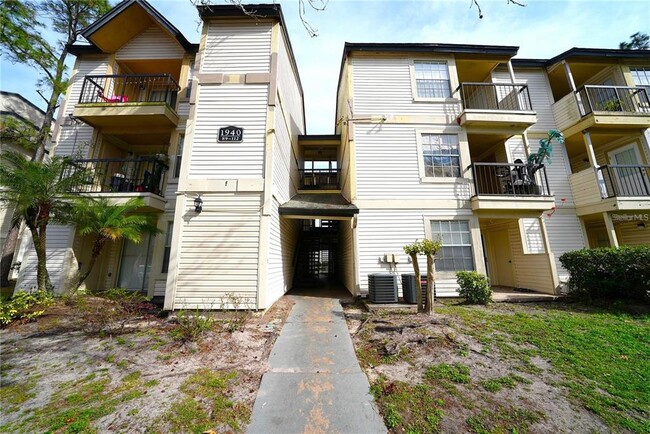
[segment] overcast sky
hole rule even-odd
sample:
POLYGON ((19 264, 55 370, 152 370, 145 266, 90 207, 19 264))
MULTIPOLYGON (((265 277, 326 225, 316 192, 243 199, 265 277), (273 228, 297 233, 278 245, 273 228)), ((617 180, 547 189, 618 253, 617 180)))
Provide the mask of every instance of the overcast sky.
MULTIPOLYGON (((307 20, 319 33, 319 37, 311 38, 298 19, 298 0, 281 2, 304 90, 308 134, 332 134, 333 130, 336 89, 343 46, 344 42, 413 42, 515 45, 520 47, 518 58, 549 58, 572 47, 617 48, 619 43, 638 31, 650 33, 650 0, 528 0, 525 8, 506 4, 508 0, 480 0, 485 18, 479 20, 476 8, 469 8, 471 0, 371 1, 332 0, 322 13, 307 8, 307 20)), ((189 0, 150 0, 151 4, 184 33, 190 42, 198 42, 200 31, 196 11, 189 0)), ((46 106, 35 91, 38 76, 34 71, 20 65, 14 65, 2 59, 1 64, 0 86, 2 90, 20 93, 41 107, 46 106)), ((212 0, 216 4, 224 4, 218 0, 212 0)))

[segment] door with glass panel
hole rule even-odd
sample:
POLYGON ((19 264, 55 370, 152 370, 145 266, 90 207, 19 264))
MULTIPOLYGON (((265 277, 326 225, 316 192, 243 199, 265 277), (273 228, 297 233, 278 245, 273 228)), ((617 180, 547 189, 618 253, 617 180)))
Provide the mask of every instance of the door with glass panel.
POLYGON ((641 158, 637 145, 633 144, 622 148, 609 152, 609 159, 611 164, 608 175, 605 180, 608 188, 609 195, 622 196, 646 196, 650 195, 650 181, 648 178, 648 169, 642 166, 641 158))
POLYGON ((152 247, 153 236, 146 235, 141 242, 137 244, 129 241, 124 241, 120 262, 119 275, 117 283, 117 287, 135 291, 147 291, 148 285, 148 280, 151 269, 152 247))

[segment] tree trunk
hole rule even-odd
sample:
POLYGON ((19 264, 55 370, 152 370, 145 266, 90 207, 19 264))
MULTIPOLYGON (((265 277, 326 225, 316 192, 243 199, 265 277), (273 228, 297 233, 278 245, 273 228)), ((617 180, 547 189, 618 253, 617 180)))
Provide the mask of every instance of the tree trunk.
POLYGON ((40 291, 48 290, 49 282, 49 278, 46 266, 46 234, 45 227, 38 228, 31 226, 29 228, 31 233, 35 251, 37 256, 37 289, 40 291))
POLYGON ((410 254, 414 270, 415 276, 416 297, 417 309, 418 312, 423 312, 422 288, 421 283, 420 270, 417 258, 417 254, 410 254))
POLYGON ((73 291, 76 292, 83 283, 89 276, 95 264, 97 259, 101 252, 107 240, 105 237, 97 236, 93 243, 93 247, 91 257, 88 265, 84 273, 80 272, 76 281, 73 291))
POLYGON ((8 279, 17 243, 20 228, 20 224, 11 226, 4 243, 0 265, 0 287, 9 287, 9 279, 8 279))
POLYGON ((433 295, 434 283, 434 256, 428 253, 427 258, 427 288, 425 308, 424 309, 426 314, 433 315, 434 311, 434 299, 433 295))

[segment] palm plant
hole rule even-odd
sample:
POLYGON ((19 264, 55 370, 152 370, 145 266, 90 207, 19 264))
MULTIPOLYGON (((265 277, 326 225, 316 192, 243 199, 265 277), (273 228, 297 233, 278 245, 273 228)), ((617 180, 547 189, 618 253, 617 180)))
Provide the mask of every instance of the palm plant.
POLYGON ((89 276, 100 254, 107 243, 122 240, 126 240, 136 243, 141 243, 145 234, 153 234, 161 232, 155 225, 155 216, 142 212, 144 200, 140 198, 133 198, 122 204, 116 204, 105 198, 76 201, 72 218, 80 235, 85 236, 94 236, 91 257, 85 270, 79 270, 75 283, 74 291, 78 289, 89 276))
POLYGON ((20 154, 12 151, 6 151, 0 157, 0 201, 2 205, 15 210, 12 225, 19 225, 23 220, 31 233, 32 239, 37 257, 37 286, 39 290, 51 290, 51 286, 46 261, 47 226, 51 222, 67 224, 72 211, 72 199, 79 196, 70 193, 87 180, 87 172, 82 168, 74 168, 72 160, 68 158, 54 157, 42 162, 30 161, 20 154))

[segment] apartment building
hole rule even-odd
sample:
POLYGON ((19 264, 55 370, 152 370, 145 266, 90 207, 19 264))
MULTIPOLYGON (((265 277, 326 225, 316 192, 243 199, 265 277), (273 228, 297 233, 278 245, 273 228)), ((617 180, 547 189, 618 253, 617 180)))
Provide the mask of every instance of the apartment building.
MULTIPOLYGON (((557 258, 564 252, 589 246, 650 243, 650 229, 642 218, 650 212, 649 90, 650 56, 640 51, 573 49, 550 60, 516 59, 517 47, 446 44, 345 44, 341 66, 333 135, 306 135, 303 91, 280 5, 255 5, 255 16, 246 15, 236 6, 199 6, 203 27, 199 44, 190 44, 180 32, 144 0, 125 0, 83 32, 90 44, 69 47, 77 58, 71 82, 54 130, 52 148, 57 155, 72 155, 94 174, 78 193, 121 201, 142 196, 146 211, 155 215, 162 234, 140 244, 118 243, 107 248, 86 285, 94 290, 118 286, 164 298, 165 309, 241 307, 265 309, 292 287, 316 287, 325 282, 339 282, 353 294, 366 293, 368 274, 413 272, 402 247, 416 239, 441 237, 444 247, 436 262, 438 296, 456 296, 455 270, 472 269, 488 274, 493 285, 556 293, 568 277, 557 258), (550 161, 528 162, 550 130, 563 131, 565 144, 554 143, 550 161)), ((62 291, 90 253, 91 243, 68 225, 48 228, 48 265, 54 285, 62 291)), ((36 261, 28 237, 23 237, 17 288, 34 286, 36 261)))

